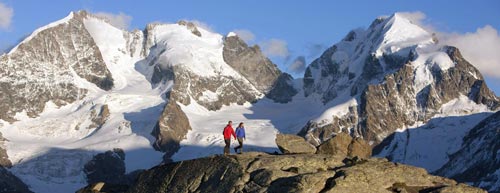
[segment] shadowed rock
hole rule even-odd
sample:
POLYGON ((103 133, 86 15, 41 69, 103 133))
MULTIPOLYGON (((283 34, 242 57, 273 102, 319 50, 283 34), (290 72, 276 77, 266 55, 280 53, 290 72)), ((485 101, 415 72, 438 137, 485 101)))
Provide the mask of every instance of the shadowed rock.
POLYGON ((17 177, 7 170, 4 167, 0 166, 0 193, 32 193, 28 188, 28 186, 17 177))
POLYGON ((120 149, 115 149, 112 151, 107 151, 104 153, 97 154, 92 160, 85 164, 84 171, 87 176, 87 182, 90 184, 100 182, 115 184, 126 184, 125 171, 125 165, 124 161, 125 157, 125 153, 120 149))

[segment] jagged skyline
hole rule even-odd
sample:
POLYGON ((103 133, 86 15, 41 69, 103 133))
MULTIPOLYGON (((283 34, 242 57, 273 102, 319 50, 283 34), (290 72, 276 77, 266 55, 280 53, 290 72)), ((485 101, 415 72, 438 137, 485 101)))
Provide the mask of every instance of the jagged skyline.
POLYGON ((70 11, 85 10, 109 18, 116 25, 129 30, 144 28, 148 22, 165 22, 172 23, 182 19, 196 21, 199 25, 224 35, 235 30, 248 44, 258 44, 267 56, 283 70, 297 77, 302 77, 304 69, 327 48, 342 39, 350 30, 361 27, 367 28, 367 21, 382 15, 389 15, 395 12, 409 12, 414 20, 428 29, 438 32, 446 42, 465 48, 474 46, 469 52, 462 50, 466 59, 470 60, 486 76, 486 80, 497 94, 500 93, 500 73, 495 72, 500 64, 499 59, 494 52, 500 48, 500 38, 498 34, 500 13, 495 9, 500 6, 497 1, 486 1, 481 3, 465 2, 448 3, 444 2, 378 2, 362 1, 354 4, 347 1, 307 3, 289 3, 271 2, 261 3, 224 1, 217 4, 209 2, 187 1, 173 3, 159 2, 146 4, 129 1, 112 2, 85 0, 74 2, 61 1, 41 2, 30 0, 1 0, 0 5, 0 50, 8 50, 37 28, 66 16, 70 11), (486 48, 480 54, 474 51, 478 46, 486 48), (477 43, 478 37, 482 40, 477 43), (446 11, 441 10, 446 7, 446 11))

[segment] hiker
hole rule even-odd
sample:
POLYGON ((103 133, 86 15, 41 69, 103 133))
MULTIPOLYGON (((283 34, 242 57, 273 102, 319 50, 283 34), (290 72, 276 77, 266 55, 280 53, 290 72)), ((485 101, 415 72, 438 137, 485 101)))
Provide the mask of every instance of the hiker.
POLYGON ((224 128, 223 133, 225 145, 224 150, 224 155, 228 155, 230 152, 231 134, 235 140, 236 138, 236 136, 234 131, 232 127, 232 121, 229 121, 226 127, 224 128))
POLYGON ((245 132, 244 124, 242 121, 236 129, 236 136, 239 144, 240 145, 234 148, 234 149, 236 153, 240 154, 243 152, 243 140, 246 139, 245 132), (238 149, 240 149, 240 152, 238 153, 238 149))

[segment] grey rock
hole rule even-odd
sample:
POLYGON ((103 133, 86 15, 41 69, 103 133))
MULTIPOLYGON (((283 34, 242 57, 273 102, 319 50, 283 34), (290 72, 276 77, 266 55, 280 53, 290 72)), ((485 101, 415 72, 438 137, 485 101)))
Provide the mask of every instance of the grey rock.
POLYGON ((467 192, 487 192, 476 188, 470 187, 464 184, 458 184, 453 180, 441 177, 429 175, 425 169, 399 164, 392 163, 382 159, 369 159, 368 161, 356 164, 352 166, 338 169, 335 176, 329 179, 327 187, 324 192, 338 193, 351 192, 389 192, 393 191, 395 187, 403 188, 408 192, 412 189, 416 192, 423 190, 458 189, 457 186, 463 187, 467 187, 467 192))
POLYGON ((224 42, 223 55, 224 61, 248 80, 256 88, 261 92, 266 94, 267 97, 277 102, 284 103, 289 102, 293 96, 297 94, 297 90, 293 87, 292 78, 289 74, 283 73, 263 54, 257 45, 250 47, 241 39, 237 36, 230 36, 225 38, 224 42))
POLYGON ((160 151, 165 152, 164 160, 166 161, 180 148, 179 144, 181 140, 185 138, 186 133, 191 129, 188 118, 181 109, 179 105, 173 101, 170 101, 165 107, 161 116, 152 133, 152 135, 156 137, 156 140, 153 146, 160 151))
POLYGON ((258 46, 249 47, 246 43, 237 36, 229 36, 231 37, 226 37, 224 41, 223 56, 225 62, 232 67, 246 78, 260 91, 264 93, 268 92, 272 87, 278 78, 281 74, 281 71, 263 54, 258 46))
POLYGON ((9 168, 12 167, 12 163, 11 162, 8 158, 8 156, 7 151, 6 151, 4 142, 8 140, 4 138, 3 137, 1 131, 0 134, 0 165, 1 167, 5 167, 9 168))
POLYGON ((100 107, 99 111, 96 110, 94 105, 94 108, 92 108, 90 118, 91 116, 91 122, 92 122, 87 129, 96 128, 98 129, 103 126, 108 119, 110 115, 109 108, 107 104, 105 104, 100 107))
POLYGON ((141 174, 137 182, 126 192, 242 192, 246 193, 269 192, 340 192, 344 193, 355 192, 389 192, 397 190, 412 192, 426 191, 431 192, 449 192, 450 190, 460 192, 486 192, 463 184, 458 184, 453 180, 430 175, 423 169, 389 162, 384 159, 376 159, 372 158, 349 165, 342 164, 341 157, 332 155, 308 154, 282 155, 272 155, 256 152, 250 152, 239 155, 227 156, 216 156, 172 163, 158 166, 150 169, 141 174))
POLYGON ((371 157, 372 148, 367 142, 360 138, 353 138, 345 133, 339 133, 319 146, 318 146, 316 154, 329 154, 341 156, 346 157, 356 157, 364 159, 371 157))
POLYGON ((294 154, 307 153, 311 154, 316 152, 316 148, 312 145, 306 142, 305 139, 301 137, 296 135, 284 134, 277 134, 276 137, 276 143, 281 152, 285 154, 294 154))
POLYGON ((101 182, 112 184, 127 184, 125 173, 125 162, 124 164, 125 157, 125 153, 120 149, 116 148, 111 151, 107 151, 104 153, 100 153, 94 156, 94 158, 84 165, 84 170, 83 170, 87 177, 87 182, 90 184, 101 182))
POLYGON ((235 186, 243 175, 243 168, 233 159, 222 156, 214 156, 216 157, 211 157, 174 163, 158 166, 146 171, 140 175, 138 182, 130 188, 128 192, 140 193, 141 192, 235 192, 235 186))
POLYGON ((189 30, 195 35, 199 37, 203 36, 202 35, 200 31, 199 31, 194 23, 185 21, 183 20, 176 22, 180 25, 187 26, 185 27, 189 30))
POLYGON ((292 101, 292 97, 296 95, 298 92, 293 86, 293 77, 290 75, 286 73, 282 73, 278 78, 275 83, 271 90, 266 94, 266 97, 271 99, 279 103, 288 103, 288 102, 292 101))
POLYGON ((7 170, 4 167, 0 166, 0 193, 33 193, 29 189, 27 185, 17 177, 7 170))

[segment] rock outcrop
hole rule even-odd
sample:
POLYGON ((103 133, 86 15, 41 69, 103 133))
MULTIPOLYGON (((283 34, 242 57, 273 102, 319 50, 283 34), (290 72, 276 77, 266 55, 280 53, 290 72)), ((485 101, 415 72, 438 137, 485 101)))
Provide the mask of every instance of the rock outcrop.
POLYGON ((223 53, 224 61, 236 70, 258 89, 261 93, 266 93, 268 98, 272 99, 277 102, 284 103, 289 102, 294 95, 298 92, 292 85, 293 78, 287 73, 282 73, 275 64, 272 63, 261 51, 257 45, 250 47, 240 38, 236 35, 225 37, 223 53))
POLYGON ((465 136, 462 148, 450 156, 450 160, 442 168, 435 172, 435 174, 448 177, 456 180, 460 182, 464 182, 473 183, 474 186, 480 187, 486 189, 490 192, 496 193, 500 192, 500 158, 499 154, 500 150, 500 123, 500 112, 498 112, 482 121, 476 126, 465 136))
POLYGON ((171 101, 165 107, 161 116, 152 133, 152 135, 156 137, 156 140, 153 146, 160 151, 165 152, 164 161, 168 163, 170 158, 180 147, 179 143, 183 139, 187 133, 191 128, 189 121, 187 117, 181 109, 180 106, 173 101, 171 101))
POLYGON ((125 153, 120 149, 113 149, 113 151, 108 151, 95 155, 93 159, 86 163, 83 170, 87 177, 87 182, 90 184, 99 182, 103 182, 113 184, 127 184, 125 174, 126 169, 124 161, 125 157, 125 153))
POLYGON ((344 193, 355 192, 417 192, 421 191, 434 192, 486 192, 463 184, 458 184, 453 180, 430 175, 423 169, 410 166, 392 163, 384 159, 373 159, 363 160, 346 164, 342 162, 343 158, 338 156, 321 154, 270 155, 262 153, 251 152, 233 156, 216 156, 172 163, 155 167, 142 173, 137 182, 126 192, 133 192, 137 193, 144 192, 302 192, 306 193, 321 192, 340 192, 344 193))
POLYGON ((284 134, 277 134, 276 137, 276 143, 281 152, 285 154, 291 154, 310 153, 314 153, 316 152, 316 148, 312 145, 305 141, 305 139, 301 137, 296 135, 284 134))
POLYGON ((321 154, 330 154, 342 156, 347 157, 356 157, 365 159, 371 157, 372 149, 370 145, 360 138, 353 138, 345 133, 340 133, 318 146, 316 153, 321 154))
POLYGON ((29 190, 28 186, 17 177, 7 170, 4 167, 0 166, 0 193, 31 193, 33 192, 29 190))
POLYGON ((8 155, 6 149, 4 147, 4 143, 6 140, 7 139, 3 138, 1 131, 0 134, 0 166, 3 167, 11 167, 12 165, 11 161, 8 159, 8 155))

